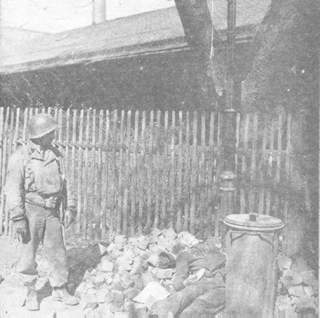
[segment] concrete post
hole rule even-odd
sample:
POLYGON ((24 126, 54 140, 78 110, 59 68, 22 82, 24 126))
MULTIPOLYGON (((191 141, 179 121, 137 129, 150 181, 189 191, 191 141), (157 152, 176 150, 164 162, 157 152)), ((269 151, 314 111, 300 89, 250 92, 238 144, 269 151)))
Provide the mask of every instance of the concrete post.
POLYGON ((220 221, 224 219, 227 215, 235 213, 235 191, 236 189, 234 183, 237 176, 231 171, 226 171, 221 172, 220 179, 220 188, 219 186, 220 194, 220 202, 219 206, 218 213, 215 224, 215 233, 216 239, 220 234, 222 238, 223 236, 220 229, 220 221))
POLYGON ((102 23, 106 20, 106 0, 92 0, 92 19, 93 24, 97 24, 102 23))

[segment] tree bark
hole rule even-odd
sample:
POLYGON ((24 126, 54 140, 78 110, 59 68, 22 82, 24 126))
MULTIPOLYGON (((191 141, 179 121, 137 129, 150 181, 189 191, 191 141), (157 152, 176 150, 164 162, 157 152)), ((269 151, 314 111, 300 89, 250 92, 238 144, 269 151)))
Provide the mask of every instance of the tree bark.
POLYGON ((257 32, 255 40, 255 57, 252 63, 252 67, 243 85, 242 112, 256 111, 273 114, 283 110, 292 113, 294 122, 292 138, 293 150, 293 166, 294 176, 292 182, 295 190, 301 194, 304 200, 292 204, 290 218, 296 221, 288 223, 289 247, 291 237, 294 241, 289 254, 300 253, 306 248, 306 244, 310 239, 309 234, 314 236, 312 243, 316 244, 318 205, 318 181, 315 177, 318 173, 318 145, 317 141, 318 131, 318 83, 319 79, 317 50, 319 49, 320 27, 320 2, 316 0, 273 0, 269 11, 257 32))

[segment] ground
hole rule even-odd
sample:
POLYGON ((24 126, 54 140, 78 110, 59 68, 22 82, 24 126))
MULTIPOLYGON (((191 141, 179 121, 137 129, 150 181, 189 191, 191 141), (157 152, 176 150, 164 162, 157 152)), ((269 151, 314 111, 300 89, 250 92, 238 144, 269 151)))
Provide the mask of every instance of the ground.
MULTIPOLYGON (((39 312, 29 312, 22 306, 25 296, 25 289, 19 277, 13 272, 12 267, 19 254, 19 244, 13 240, 5 237, 0 237, 0 249, 1 253, 0 262, 0 273, 1 277, 0 290, 0 318, 49 318, 53 317, 58 318, 70 318, 75 317, 79 318, 84 317, 82 304, 72 307, 68 307, 58 302, 53 301, 50 296, 50 287, 44 284, 40 294, 41 304, 39 312)), ((82 274, 91 264, 85 264, 81 263, 85 266, 77 268, 76 274, 71 280, 75 285, 80 278, 82 274)), ((72 248, 68 250, 69 258, 69 266, 75 264, 75 260, 71 256, 78 253, 74 253, 72 248)), ((89 261, 93 262, 94 258, 92 256, 93 250, 91 248, 90 253, 89 261)))

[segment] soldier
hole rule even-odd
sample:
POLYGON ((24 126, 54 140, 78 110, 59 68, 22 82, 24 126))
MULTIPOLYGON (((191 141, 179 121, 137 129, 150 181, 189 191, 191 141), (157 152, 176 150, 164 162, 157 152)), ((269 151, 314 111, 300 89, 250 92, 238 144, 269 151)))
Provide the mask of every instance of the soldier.
POLYGON ((65 205, 64 218, 65 226, 69 227, 74 220, 76 213, 75 204, 70 186, 64 179, 63 157, 61 153, 53 143, 57 123, 52 117, 46 114, 38 114, 31 119, 29 125, 29 139, 26 143, 22 143, 9 159, 6 183, 7 206, 13 225, 15 236, 22 244, 21 254, 16 266, 16 271, 24 276, 24 284, 28 290, 25 305, 28 310, 39 310, 39 302, 37 292, 35 287, 38 273, 35 258, 38 246, 42 241, 44 249, 44 253, 50 269, 48 273, 49 281, 53 289, 52 295, 55 300, 61 301, 68 305, 75 305, 79 303, 75 297, 69 294, 66 288, 68 273, 65 248, 59 214, 60 207, 65 205))
POLYGON ((225 284, 224 280, 225 274, 225 264, 226 260, 224 255, 215 247, 212 238, 204 242, 194 246, 190 249, 187 248, 179 253, 176 260, 176 273, 173 282, 173 286, 176 291, 171 294, 168 298, 159 301, 154 304, 151 310, 153 315, 162 318, 167 318, 169 313, 174 317, 186 318, 199 317, 213 317, 224 308, 225 298, 225 284))

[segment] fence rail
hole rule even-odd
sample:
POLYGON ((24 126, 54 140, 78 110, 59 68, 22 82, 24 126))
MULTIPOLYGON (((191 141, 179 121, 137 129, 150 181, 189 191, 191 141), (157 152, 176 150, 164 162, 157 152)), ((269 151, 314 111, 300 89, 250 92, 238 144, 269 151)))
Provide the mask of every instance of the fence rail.
MULTIPOLYGON (((223 168, 224 160, 223 129, 226 113, 214 112, 162 111, 138 111, 82 109, 36 108, 0 108, 0 135, 1 199, 0 222, 3 226, 0 230, 7 234, 9 230, 9 216, 5 209, 4 188, 8 157, 16 148, 18 139, 28 138, 27 123, 30 117, 39 112, 47 112, 53 115, 59 123, 59 129, 56 140, 64 151, 65 155, 68 180, 74 185, 77 202, 78 216, 75 230, 88 238, 97 239, 120 232, 129 235, 146 231, 151 228, 173 226, 177 231, 188 230, 200 236, 214 234, 219 200, 219 176, 223 168)), ((291 161, 291 114, 282 114, 268 118, 254 113, 245 115, 235 114, 234 124, 236 128, 234 161, 237 178, 236 205, 239 212, 255 212, 276 215, 286 219, 289 202, 286 191, 279 191, 290 181, 291 161)))

